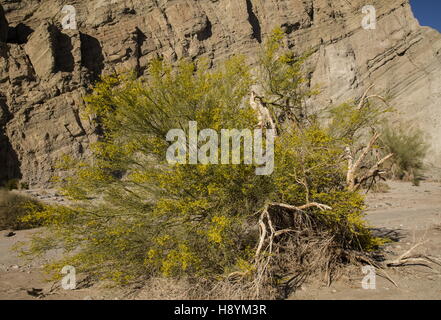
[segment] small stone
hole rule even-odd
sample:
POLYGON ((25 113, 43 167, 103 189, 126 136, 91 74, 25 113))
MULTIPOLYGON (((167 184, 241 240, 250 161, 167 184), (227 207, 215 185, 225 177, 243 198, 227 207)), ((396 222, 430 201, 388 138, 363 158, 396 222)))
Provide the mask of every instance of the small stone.
POLYGON ((12 237, 16 235, 16 233, 12 232, 8 232, 10 233, 5 234, 5 237, 12 237))
POLYGON ((37 297, 43 296, 43 289, 37 288, 33 288, 29 290, 27 290, 27 293, 32 296, 37 297))

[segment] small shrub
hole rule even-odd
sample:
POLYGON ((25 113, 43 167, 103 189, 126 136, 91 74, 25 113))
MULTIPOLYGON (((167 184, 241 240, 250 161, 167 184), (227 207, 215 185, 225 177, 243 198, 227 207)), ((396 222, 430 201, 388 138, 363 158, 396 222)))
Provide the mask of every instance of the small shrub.
POLYGON ((19 180, 17 179, 9 179, 4 185, 4 187, 8 190, 15 190, 19 189, 19 180))
POLYGON ((23 190, 28 190, 29 188, 29 184, 26 182, 21 182, 20 185, 20 189, 23 190))
POLYGON ((424 166, 424 159, 428 149, 428 145, 425 141, 424 136, 422 131, 415 129, 404 128, 400 126, 398 127, 386 127, 384 130, 381 141, 384 148, 395 155, 390 161, 392 178, 408 181, 412 181, 414 185, 418 185, 423 178, 424 166))
POLYGON ((387 183, 383 182, 379 182, 372 185, 371 191, 375 193, 387 193, 389 192, 391 188, 390 187, 387 183))
POLYGON ((0 190, 0 230, 11 229, 16 230, 20 230, 32 228, 38 226, 38 223, 34 223, 26 222, 22 221, 22 218, 27 215, 30 211, 34 211, 39 208, 42 208, 39 202, 35 200, 28 197, 11 192, 7 190, 0 190))

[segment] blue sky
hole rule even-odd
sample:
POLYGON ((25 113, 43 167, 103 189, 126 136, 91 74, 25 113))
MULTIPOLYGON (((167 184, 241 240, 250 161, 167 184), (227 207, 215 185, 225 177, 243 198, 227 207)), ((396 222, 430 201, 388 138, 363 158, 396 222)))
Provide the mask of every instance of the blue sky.
POLYGON ((419 21, 421 25, 425 26, 429 26, 436 29, 441 32, 441 0, 411 0, 411 5, 415 16, 419 21))

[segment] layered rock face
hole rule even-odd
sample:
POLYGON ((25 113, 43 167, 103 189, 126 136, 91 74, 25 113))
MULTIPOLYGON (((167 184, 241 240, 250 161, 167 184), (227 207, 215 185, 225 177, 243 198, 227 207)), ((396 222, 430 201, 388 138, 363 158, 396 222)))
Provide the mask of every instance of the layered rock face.
POLYGON ((313 53, 308 63, 311 70, 309 83, 320 87, 321 93, 313 103, 321 107, 359 97, 370 85, 375 84, 373 92, 390 97, 401 118, 424 129, 432 146, 429 159, 441 166, 441 35, 432 29, 420 27, 412 12, 407 0, 217 0, 79 0, 73 1, 51 0, 0 0, 5 15, 0 10, 0 180, 19 177, 32 186, 44 186, 49 184, 58 160, 65 154, 88 158, 88 145, 97 139, 96 130, 88 119, 81 118, 82 99, 99 75, 110 72, 133 69, 140 75, 144 74, 149 60, 158 55, 173 61, 185 57, 206 57, 214 63, 237 53, 248 55, 251 64, 263 40, 276 26, 282 26, 287 35, 287 46, 298 52, 311 49, 313 53), (361 9, 366 5, 373 5, 376 10, 377 21, 376 29, 364 29, 361 22, 365 16, 361 9), (74 12, 77 29, 70 30, 74 12))

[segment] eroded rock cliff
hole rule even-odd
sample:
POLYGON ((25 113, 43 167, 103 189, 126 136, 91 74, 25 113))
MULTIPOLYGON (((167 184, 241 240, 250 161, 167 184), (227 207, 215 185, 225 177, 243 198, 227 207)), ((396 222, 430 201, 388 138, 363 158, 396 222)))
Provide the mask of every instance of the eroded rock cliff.
POLYGON ((424 128, 432 145, 430 160, 441 162, 441 63, 440 59, 441 35, 432 29, 420 27, 412 12, 407 0, 210 0, 78 0, 74 1, 52 0, 1 0, 5 15, 0 11, 0 181, 18 176, 31 185, 43 186, 49 183, 57 161, 64 154, 87 158, 88 145, 97 139, 96 130, 87 119, 81 118, 82 99, 89 87, 100 74, 116 70, 134 69, 142 76, 149 60, 158 55, 174 60, 184 57, 204 56, 215 62, 236 53, 245 54, 253 59, 263 38, 276 26, 282 26, 288 36, 288 45, 297 51, 312 49, 313 54, 310 59, 312 85, 319 85, 323 93, 313 102, 324 106, 359 96, 372 83, 377 93, 388 95, 402 118, 424 128), (363 18, 362 7, 368 4, 375 6, 377 15, 376 30, 366 30, 360 25, 363 18), (63 29, 69 10, 61 11, 66 4, 75 7, 77 30, 63 29))

